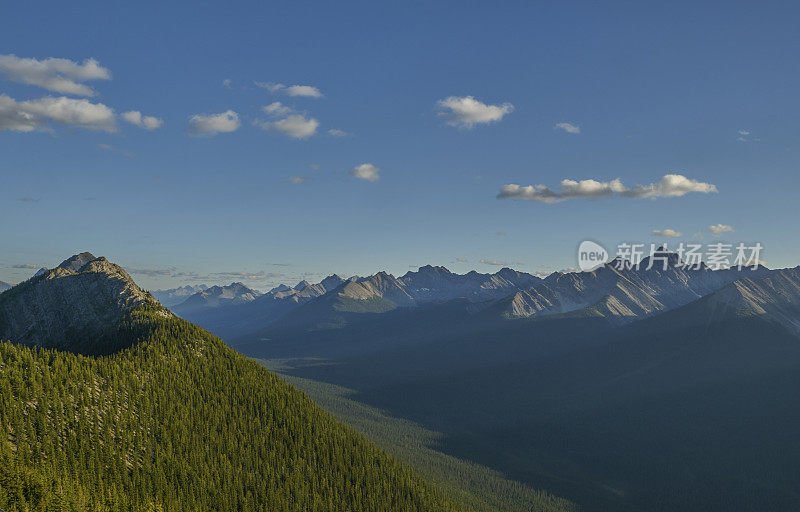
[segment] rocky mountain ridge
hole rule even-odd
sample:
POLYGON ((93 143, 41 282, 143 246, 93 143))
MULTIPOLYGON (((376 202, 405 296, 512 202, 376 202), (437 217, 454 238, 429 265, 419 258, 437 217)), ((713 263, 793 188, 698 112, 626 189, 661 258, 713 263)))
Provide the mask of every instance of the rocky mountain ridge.
POLYGON ((226 337, 256 330, 270 324, 300 306, 327 293, 346 282, 341 276, 334 274, 315 284, 311 284, 304 280, 294 287, 283 285, 278 286, 266 293, 249 300, 241 300, 237 303, 225 304, 231 307, 219 307, 203 303, 202 292, 191 296, 185 302, 171 308, 180 316, 220 335, 226 337), (201 307, 191 307, 192 304, 201 304, 201 307))
POLYGON ((493 274, 483 274, 473 271, 466 274, 456 274, 441 266, 427 265, 398 277, 382 271, 367 277, 345 279, 333 274, 315 285, 304 281, 293 287, 281 285, 247 303, 225 308, 206 307, 187 312, 181 305, 174 308, 176 313, 226 338, 239 337, 275 326, 279 329, 312 328, 340 326, 350 321, 344 316, 370 313, 379 314, 399 308, 412 308, 461 300, 471 314, 510 319, 550 316, 602 317, 615 324, 627 323, 681 307, 741 279, 760 280, 772 272, 764 267, 714 270, 704 265, 690 267, 683 264, 677 254, 665 252, 654 255, 652 269, 647 258, 638 267, 616 259, 591 272, 555 272, 544 279, 506 267, 493 274))
POLYGON ((666 264, 658 263, 651 267, 647 258, 637 267, 613 261, 591 272, 554 273, 543 281, 502 300, 496 306, 507 318, 519 318, 566 313, 606 317, 618 323, 622 323, 679 307, 705 296, 739 279, 759 279, 768 276, 770 271, 764 267, 720 270, 715 271, 703 265, 696 268, 684 266, 676 254, 665 254, 666 264))
POLYGON ((174 306, 173 308, 177 314, 182 315, 190 314, 194 312, 208 309, 226 307, 242 304, 255 300, 260 294, 240 282, 234 282, 229 285, 223 286, 216 285, 191 295, 184 301, 174 306))
POLYGON ((95 257, 90 253, 81 253, 66 260, 58 266, 20 284, 0 296, 0 338, 30 345, 57 348, 62 348, 68 344, 77 344, 78 352, 82 343, 100 339, 111 333, 114 327, 124 320, 128 312, 138 307, 150 306, 167 316, 173 315, 158 303, 152 295, 138 287, 124 269, 102 257, 95 257))

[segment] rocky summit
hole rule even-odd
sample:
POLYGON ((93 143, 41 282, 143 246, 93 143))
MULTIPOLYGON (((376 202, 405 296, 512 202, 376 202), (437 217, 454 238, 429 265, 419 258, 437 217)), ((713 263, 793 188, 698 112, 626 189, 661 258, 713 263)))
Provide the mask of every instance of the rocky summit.
POLYGON ((19 284, 0 296, 0 339, 13 341, 22 344, 52 348, 67 348, 79 352, 88 350, 87 343, 102 339, 111 333, 125 318, 128 311, 140 306, 152 306, 165 316, 172 316, 149 293, 142 290, 121 267, 105 259, 86 252, 71 257, 58 266, 19 284))

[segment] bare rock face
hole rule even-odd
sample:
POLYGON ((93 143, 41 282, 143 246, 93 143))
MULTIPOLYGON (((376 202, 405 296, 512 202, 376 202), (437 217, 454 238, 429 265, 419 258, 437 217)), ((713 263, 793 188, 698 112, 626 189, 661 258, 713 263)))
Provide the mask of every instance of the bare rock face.
POLYGON ((75 272, 79 272, 82 267, 86 264, 96 259, 96 257, 92 253, 86 252, 81 253, 71 257, 62 262, 58 267, 75 272))
POLYGON ((31 345, 51 348, 70 349, 95 342, 112 333, 130 310, 139 306, 152 305, 165 314, 169 315, 150 294, 140 289, 123 269, 102 257, 96 258, 89 253, 81 253, 66 260, 60 265, 22 283, 0 296, 0 339, 31 345))

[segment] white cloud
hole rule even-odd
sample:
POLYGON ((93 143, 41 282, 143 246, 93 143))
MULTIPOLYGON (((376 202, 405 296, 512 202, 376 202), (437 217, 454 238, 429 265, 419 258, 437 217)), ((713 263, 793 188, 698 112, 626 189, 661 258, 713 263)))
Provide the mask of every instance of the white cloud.
POLYGON ((9 80, 20 83, 38 86, 54 92, 84 96, 93 96, 96 91, 80 82, 92 80, 107 80, 111 78, 111 73, 108 69, 103 67, 94 59, 87 59, 80 63, 66 59, 58 58, 48 58, 40 60, 32 58, 19 58, 12 54, 7 55, 0 55, 0 72, 9 80))
POLYGON ((459 128, 470 129, 479 124, 485 124, 499 121, 507 114, 513 112, 514 108, 511 103, 504 103, 500 105, 488 105, 481 102, 470 96, 461 97, 452 96, 436 102, 440 110, 439 116, 444 118, 447 124, 459 128))
POLYGON ((289 96, 297 96, 304 97, 321 98, 323 95, 319 89, 315 87, 303 85, 293 85, 288 87, 287 87, 286 91, 289 96))
POLYGON ((607 182, 601 182, 591 179, 578 181, 565 179, 561 183, 561 191, 557 192, 544 185, 523 186, 512 184, 503 186, 497 197, 503 199, 508 198, 550 203, 554 203, 576 198, 586 198, 593 199, 623 192, 628 189, 618 179, 607 182))
POLYGON ((194 115, 189 118, 189 134, 192 136, 213 136, 219 133, 229 133, 237 130, 241 125, 238 113, 232 110, 228 110, 218 114, 200 114, 194 115))
POLYGON ((222 82, 223 87, 228 88, 226 89, 231 89, 233 83, 231 79, 224 79, 222 82))
POLYGON ((507 266, 509 265, 505 262, 500 261, 492 260, 481 259, 480 262, 482 264, 494 266, 507 266))
POLYGON ((273 93, 282 93, 294 97, 304 97, 319 98, 323 97, 322 92, 316 87, 305 85, 295 85, 287 86, 281 83, 265 82, 254 82, 256 86, 266 89, 273 93))
POLYGON ((663 230, 653 230, 653 234, 660 237, 668 237, 675 238, 683 236, 683 234, 672 229, 667 228, 663 230))
POLYGON ((159 118, 151 116, 144 116, 138 111, 129 111, 121 114, 122 119, 134 125, 147 130, 154 130, 161 127, 163 124, 163 120, 159 118))
POLYGON ((279 102, 275 102, 262 108, 263 112, 276 120, 272 121, 257 120, 253 123, 265 130, 271 130, 279 132, 293 138, 300 139, 307 138, 315 134, 320 122, 304 113, 298 113, 293 109, 279 102))
POLYGON ((464 263, 468 262, 468 258, 456 257, 455 260, 460 263, 464 263))
POLYGON ((718 192, 717 187, 712 184, 697 181, 678 174, 667 174, 656 184, 650 184, 645 186, 639 185, 623 193, 626 197, 639 198, 674 197, 680 197, 690 192, 697 192, 706 194, 718 192))
POLYGON ((319 125, 318 120, 299 114, 294 114, 275 121, 257 121, 256 124, 266 130, 272 130, 280 132, 290 137, 297 139, 303 139, 314 135, 319 125))
POLYGON ((328 134, 334 137, 345 137, 350 135, 351 134, 347 132, 339 129, 328 129, 328 134))
POLYGON ((580 127, 566 122, 558 123, 555 126, 556 129, 560 129, 568 133, 573 134, 579 134, 581 131, 580 127))
POLYGON ((737 131, 738 136, 736 140, 741 142, 745 142, 760 141, 760 138, 751 137, 751 131, 746 129, 742 129, 737 131))
POLYGON ((269 91, 274 93, 279 91, 285 88, 285 85, 277 83, 267 82, 263 82, 255 81, 254 84, 258 87, 269 90, 269 91))
POLYGON ((310 177, 304 176, 291 176, 288 181, 293 184, 300 184, 311 179, 310 177))
POLYGON ((365 163, 355 167, 354 169, 350 171, 350 175, 351 175, 359 179, 363 179, 372 182, 378 181, 380 179, 379 172, 380 174, 380 169, 373 165, 369 163, 365 163))
POLYGON ((593 198, 605 196, 617 192, 622 192, 626 189, 618 178, 609 182, 600 182, 591 179, 578 181, 566 179, 561 182, 562 191, 561 194, 569 198, 574 197, 580 197, 593 198))
POLYGON ((280 102, 274 102, 269 105, 262 107, 262 111, 266 114, 272 116, 285 116, 293 113, 294 111, 292 108, 285 105, 280 102))
POLYGON ((608 182, 602 182, 591 179, 578 181, 566 179, 561 181, 561 187, 560 191, 555 191, 544 185, 536 185, 522 186, 515 184, 511 184, 503 186, 497 197, 501 199, 517 199, 548 203, 555 203, 577 198, 596 199, 602 197, 614 195, 631 198, 680 197, 690 192, 709 193, 716 193, 718 188, 714 185, 693 180, 677 174, 667 174, 657 183, 652 183, 648 185, 638 185, 629 190, 618 178, 608 182))
POLYGON ((19 102, 5 95, 0 95, 0 131, 7 130, 29 132, 39 129, 46 129, 49 123, 53 123, 79 127, 84 129, 111 132, 116 131, 116 124, 113 110, 105 105, 98 103, 92 103, 84 99, 75 99, 64 97, 45 97, 39 99, 19 102))
POLYGON ((720 236, 726 232, 732 232, 735 230, 729 225, 725 225, 720 223, 718 224, 709 226, 709 231, 715 236, 720 236))

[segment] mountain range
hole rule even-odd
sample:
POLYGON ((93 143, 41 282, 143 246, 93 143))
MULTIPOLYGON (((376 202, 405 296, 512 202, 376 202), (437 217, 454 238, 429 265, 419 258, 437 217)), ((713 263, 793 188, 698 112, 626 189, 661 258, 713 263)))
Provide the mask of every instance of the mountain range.
MULTIPOLYGON (((520 273, 515 280, 507 269, 496 274, 454 274, 441 267, 423 267, 398 278, 384 272, 340 283, 336 288, 293 307, 249 319, 250 333, 236 327, 226 340, 240 352, 264 360, 324 404, 340 404, 331 410, 355 427, 363 429, 371 414, 352 412, 372 409, 437 435, 436 453, 488 467, 533 488, 543 488, 576 502, 585 511, 709 511, 792 510, 800 507, 799 480, 789 469, 800 463, 792 427, 800 418, 800 268, 771 270, 764 267, 716 270, 703 266, 686 268, 675 254, 662 254, 666 267, 610 262, 591 272, 555 273, 542 279, 520 273), (348 404, 341 405, 340 390, 347 390, 348 404)), ((389 434, 377 440, 390 450, 397 441, 389 434)), ((251 305, 228 308, 230 314, 251 305)))
POLYGON ((771 272, 765 267, 713 270, 704 265, 690 267, 683 264, 676 254, 658 253, 652 257, 660 262, 650 267, 650 259, 646 259, 638 266, 612 261, 591 272, 554 273, 542 279, 534 275, 505 268, 493 274, 483 274, 473 271, 464 275, 452 273, 444 267, 427 265, 397 278, 385 272, 345 280, 334 274, 314 286, 304 282, 293 288, 282 285, 259 297, 240 283, 199 292, 172 308, 175 313, 208 329, 227 339, 237 339, 277 329, 290 329, 300 326, 306 329, 339 327, 369 313, 383 313, 400 308, 416 308, 459 300, 473 314, 511 319, 559 315, 602 317, 613 323, 622 324, 679 307, 717 290, 740 278, 760 279, 771 272), (227 300, 217 300, 217 294, 226 294, 227 300))
POLYGON ((229 338, 257 330, 272 323, 297 307, 326 294, 344 283, 344 279, 334 274, 325 278, 319 283, 311 284, 304 280, 293 287, 282 285, 274 288, 268 292, 260 295, 240 283, 233 283, 225 287, 216 286, 193 295, 171 309, 181 317, 207 328, 213 328, 216 334, 229 338))
MULTIPOLYGON (((0 372, 0 508, 9 511, 38 510, 245 510, 329 511, 336 510, 471 511, 456 495, 445 493, 327 414, 300 392, 253 361, 228 348, 220 339, 172 314, 149 293, 141 289, 120 266, 84 252, 0 294, 0 372)), ((548 496, 540 502, 543 510, 564 511, 573 508, 568 502, 548 496)))
MULTIPOLYGON (((480 303, 501 298, 539 282, 540 278, 530 274, 505 268, 494 274, 483 274, 473 271, 464 275, 454 274, 444 267, 427 265, 397 278, 383 271, 368 277, 353 277, 346 279, 334 274, 315 284, 304 281, 293 287, 281 285, 252 300, 238 299, 239 306, 220 309, 220 304, 205 300, 203 293, 196 293, 184 302, 171 308, 176 314, 207 328, 228 339, 249 334, 272 325, 287 316, 287 322, 310 320, 308 312, 315 311, 317 316, 313 321, 322 325, 336 325, 342 321, 337 313, 387 311, 400 307, 415 307, 420 305, 445 302, 462 298, 474 303, 480 303)), ((234 283, 226 288, 232 294, 244 292, 243 288, 234 283)))
POLYGON ((795 510, 800 507, 798 467, 800 456, 794 433, 800 413, 800 267, 710 270, 707 266, 686 267, 675 254, 660 254, 664 267, 613 260, 591 272, 558 272, 543 278, 505 268, 494 274, 455 274, 443 267, 425 266, 397 278, 385 272, 345 279, 333 274, 316 284, 281 285, 262 295, 239 282, 196 291, 170 310, 136 284, 121 267, 83 252, 0 294, 0 345, 0 417, 8 443, 0 443, 0 509, 21 510, 67 505, 75 510, 97 509, 100 495, 112 509, 253 509, 266 505, 279 510, 488 510, 685 511, 795 510), (298 386, 342 421, 399 458, 398 462, 325 413, 285 381, 298 386), (194 320, 223 336, 230 347, 280 371, 277 377, 185 319, 194 320))

